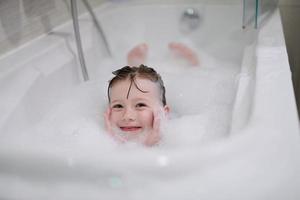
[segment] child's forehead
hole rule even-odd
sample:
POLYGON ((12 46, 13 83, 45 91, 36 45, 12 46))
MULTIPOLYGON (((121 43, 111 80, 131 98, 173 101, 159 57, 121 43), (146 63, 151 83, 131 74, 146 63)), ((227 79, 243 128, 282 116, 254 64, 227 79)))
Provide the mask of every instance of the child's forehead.
POLYGON ((141 90, 152 89, 157 89, 158 83, 155 82, 149 79, 140 77, 136 77, 132 80, 129 78, 128 78, 121 80, 116 81, 112 86, 112 88, 123 87, 129 87, 130 84, 132 84, 132 86, 135 86, 135 83, 141 90))
POLYGON ((130 90, 129 93, 133 95, 134 94, 146 96, 149 96, 158 95, 160 90, 159 89, 158 83, 157 83, 145 78, 135 78, 133 81, 129 79, 119 80, 112 85, 111 90, 111 96, 121 96, 126 93, 127 94, 129 89, 130 88, 130 90), (130 84, 131 86, 131 88, 130 87, 130 84))

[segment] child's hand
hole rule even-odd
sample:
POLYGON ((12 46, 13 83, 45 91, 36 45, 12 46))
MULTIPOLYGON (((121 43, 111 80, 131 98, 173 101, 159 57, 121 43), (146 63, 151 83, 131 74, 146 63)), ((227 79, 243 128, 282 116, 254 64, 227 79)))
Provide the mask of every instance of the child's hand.
POLYGON ((148 146, 152 146, 158 144, 161 139, 160 129, 161 123, 161 119, 164 114, 163 113, 161 110, 157 110, 159 111, 155 111, 154 114, 153 126, 152 131, 150 131, 148 136, 146 138, 144 142, 144 145, 148 146))
POLYGON ((105 128, 108 133, 113 136, 114 135, 113 132, 110 120, 111 110, 112 109, 108 107, 106 111, 104 113, 104 118, 105 128))
POLYGON ((104 118, 105 128, 106 130, 112 138, 119 142, 124 142, 124 140, 116 135, 117 134, 113 131, 113 127, 110 120, 111 113, 111 109, 109 106, 106 111, 104 113, 104 118))

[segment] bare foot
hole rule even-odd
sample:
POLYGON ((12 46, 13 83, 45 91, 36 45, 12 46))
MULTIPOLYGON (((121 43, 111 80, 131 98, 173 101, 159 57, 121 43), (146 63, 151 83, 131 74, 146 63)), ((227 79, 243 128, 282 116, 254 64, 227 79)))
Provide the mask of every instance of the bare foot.
POLYGON ((199 65, 199 61, 197 56, 195 52, 184 44, 180 43, 172 42, 170 43, 169 44, 169 48, 174 55, 182 58, 186 60, 193 66, 199 65))
POLYGON ((144 64, 147 58, 148 50, 148 45, 146 43, 142 43, 136 46, 132 49, 129 52, 127 56, 127 61, 128 65, 133 66, 139 66, 140 64, 144 64))

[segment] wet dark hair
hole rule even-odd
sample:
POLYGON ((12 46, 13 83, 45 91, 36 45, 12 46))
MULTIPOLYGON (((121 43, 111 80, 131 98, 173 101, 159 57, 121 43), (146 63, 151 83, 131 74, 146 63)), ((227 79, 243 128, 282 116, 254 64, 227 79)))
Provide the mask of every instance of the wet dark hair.
POLYGON ((135 81, 135 77, 137 77, 147 79, 159 84, 160 89, 161 93, 161 98, 163 106, 167 105, 166 104, 166 100, 165 93, 166 93, 165 89, 164 84, 161 77, 153 68, 145 66, 143 64, 138 67, 134 66, 126 66, 122 68, 112 72, 115 76, 109 82, 107 93, 109 102, 111 101, 110 96, 110 89, 115 83, 119 81, 128 79, 129 78, 131 82, 128 90, 127 97, 128 98, 130 90, 131 90, 132 84, 134 84, 136 88, 140 91, 144 93, 148 93, 147 92, 140 89, 137 85, 135 81))

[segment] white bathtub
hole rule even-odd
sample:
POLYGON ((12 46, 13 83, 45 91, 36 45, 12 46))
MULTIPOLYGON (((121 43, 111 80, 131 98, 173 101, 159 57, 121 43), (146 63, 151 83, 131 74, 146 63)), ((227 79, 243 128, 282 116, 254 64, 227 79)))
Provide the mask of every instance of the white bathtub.
MULTIPOLYGON (((149 5, 124 3, 119 5, 115 4, 106 4, 96 10, 113 53, 113 61, 106 57, 96 30, 88 16, 81 16, 80 22, 86 59, 91 82, 83 83, 77 59, 71 23, 66 24, 58 28, 51 33, 1 57, 0 62, 0 135, 0 199, 177 199, 299 199, 300 171, 300 144, 298 119, 292 86, 291 77, 280 18, 279 11, 275 10, 261 22, 259 30, 254 30, 251 26, 242 31, 241 26, 242 7, 237 4, 181 4, 149 5), (217 105, 213 116, 223 120, 218 124, 221 128, 215 131, 216 135, 205 137, 198 142, 188 141, 183 145, 170 145, 149 149, 137 146, 117 146, 106 136, 100 136, 103 132, 101 113, 106 100, 106 84, 112 70, 126 64, 126 53, 133 45, 146 41, 150 46, 152 51, 148 65, 163 66, 164 47, 171 41, 180 41, 187 42, 204 54, 210 55, 203 58, 215 58, 212 62, 222 66, 216 66, 227 78, 232 76, 231 86, 234 92, 229 99, 222 99, 222 95, 228 95, 221 85, 209 80, 206 85, 191 85, 193 97, 201 104, 196 110, 183 103, 189 100, 185 95, 192 95, 181 88, 172 88, 173 74, 177 79, 176 73, 169 72, 171 78, 167 78, 167 99, 179 117, 171 120, 170 124, 206 121, 205 105, 211 103, 209 95, 201 96, 205 87, 217 89, 214 99, 217 105), (197 31, 183 35, 178 28, 180 17, 184 9, 192 6, 198 9, 202 18, 201 25, 197 31), (224 113, 216 115, 220 108, 224 113)), ((192 68, 179 68, 183 81, 196 80, 201 68, 195 73, 192 68)), ((213 69, 203 67, 203 74, 213 69)), ((214 129, 212 117, 208 127, 214 129)), ((212 64, 204 59, 201 65, 212 64)), ((222 79, 219 70, 216 79, 222 79)), ((199 133, 204 131, 199 129, 192 132, 199 133)), ((168 71, 161 70, 168 77, 168 71)))

